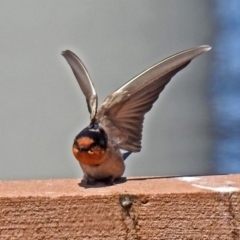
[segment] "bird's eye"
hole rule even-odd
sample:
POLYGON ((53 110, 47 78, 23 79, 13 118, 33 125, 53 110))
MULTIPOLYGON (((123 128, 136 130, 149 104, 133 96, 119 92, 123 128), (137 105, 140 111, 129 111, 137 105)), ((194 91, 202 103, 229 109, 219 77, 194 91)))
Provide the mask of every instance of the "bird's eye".
POLYGON ((83 146, 79 146, 78 149, 80 151, 88 151, 89 149, 89 147, 83 146))
POLYGON ((99 125, 96 123, 92 123, 90 126, 91 129, 95 129, 93 130, 99 129, 99 125))

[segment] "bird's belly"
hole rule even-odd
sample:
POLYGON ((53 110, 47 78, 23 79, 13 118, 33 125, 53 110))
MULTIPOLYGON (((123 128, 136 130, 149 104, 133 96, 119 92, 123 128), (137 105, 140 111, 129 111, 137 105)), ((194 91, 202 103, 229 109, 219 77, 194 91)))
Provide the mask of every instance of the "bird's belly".
POLYGON ((79 162, 82 169, 84 173, 87 177, 91 177, 97 180, 99 179, 103 179, 107 178, 112 177, 115 179, 116 179, 120 178, 123 174, 125 169, 125 166, 121 155, 119 154, 114 155, 116 156, 107 156, 105 160, 101 163, 96 165, 87 165, 80 162, 79 162))

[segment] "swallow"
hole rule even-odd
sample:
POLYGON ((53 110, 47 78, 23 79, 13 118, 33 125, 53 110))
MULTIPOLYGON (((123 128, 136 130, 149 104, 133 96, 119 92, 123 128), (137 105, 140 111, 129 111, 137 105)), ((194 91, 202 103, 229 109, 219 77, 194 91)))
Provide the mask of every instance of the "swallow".
POLYGON ((73 154, 78 161, 83 171, 85 181, 89 184, 94 184, 99 181, 104 181, 108 184, 111 185, 124 174, 125 167, 124 160, 132 153, 141 151, 141 144, 144 115, 150 110, 162 91, 174 75, 184 68, 195 58, 205 52, 209 51, 211 47, 207 45, 203 45, 180 52, 161 61, 137 75, 114 92, 107 97, 98 110, 98 97, 94 85, 86 68, 78 56, 69 50, 63 51, 62 54, 70 66, 82 91, 85 96, 90 117, 90 124, 79 133, 75 138, 73 142, 72 149, 73 154))

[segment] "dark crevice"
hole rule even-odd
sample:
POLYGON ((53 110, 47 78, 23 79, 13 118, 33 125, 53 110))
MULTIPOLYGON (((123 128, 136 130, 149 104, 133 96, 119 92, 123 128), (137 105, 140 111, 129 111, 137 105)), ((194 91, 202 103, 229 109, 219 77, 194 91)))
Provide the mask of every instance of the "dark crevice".
POLYGON ((119 198, 119 202, 122 208, 122 219, 126 229, 126 235, 125 239, 128 240, 140 240, 140 238, 138 235, 138 230, 139 228, 138 223, 138 219, 137 210, 138 200, 136 196, 130 195, 121 195, 119 198))

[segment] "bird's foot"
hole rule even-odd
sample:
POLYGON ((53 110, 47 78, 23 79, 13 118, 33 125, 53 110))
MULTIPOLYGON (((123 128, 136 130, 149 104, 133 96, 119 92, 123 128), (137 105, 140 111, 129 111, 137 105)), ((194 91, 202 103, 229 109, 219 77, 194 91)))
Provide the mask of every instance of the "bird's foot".
POLYGON ((106 185, 111 186, 115 184, 114 181, 115 179, 111 176, 105 179, 103 179, 103 181, 106 185))
POLYGON ((98 183, 98 182, 102 183, 100 182, 104 183, 104 184, 109 186, 114 185, 114 179, 115 181, 114 177, 111 176, 103 179, 95 179, 95 178, 84 175, 84 179, 87 184, 90 185, 94 185, 98 183))
POLYGON ((84 179, 88 185, 95 185, 97 182, 94 178, 84 175, 84 179))

